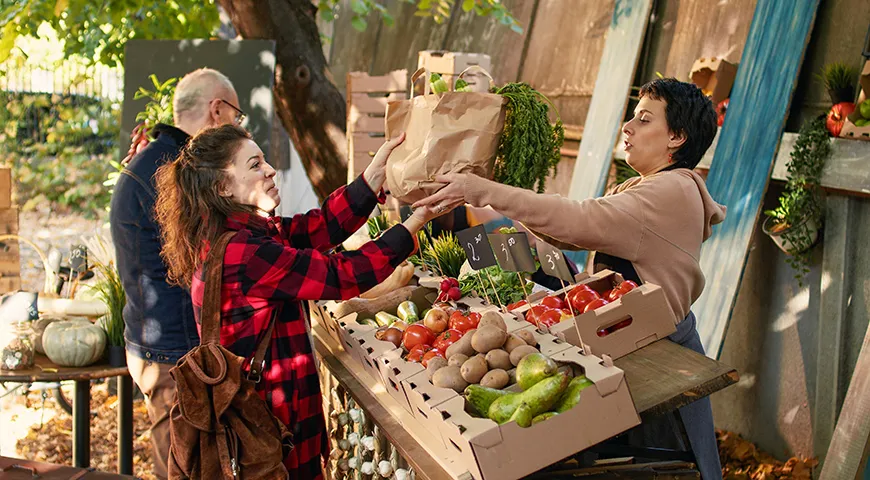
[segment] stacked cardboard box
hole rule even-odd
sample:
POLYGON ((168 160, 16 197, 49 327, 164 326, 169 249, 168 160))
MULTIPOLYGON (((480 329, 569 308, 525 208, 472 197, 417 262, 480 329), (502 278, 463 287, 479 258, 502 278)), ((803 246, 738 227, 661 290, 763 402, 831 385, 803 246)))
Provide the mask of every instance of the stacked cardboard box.
MULTIPOLYGON (((450 52, 435 50, 425 50, 418 53, 418 68, 425 68, 431 73, 438 73, 449 85, 453 86, 459 75, 469 67, 478 66, 490 73, 491 69, 491 60, 489 55, 477 53, 450 52)), ((463 78, 472 87, 473 91, 486 91, 489 87, 489 82, 487 78, 475 70, 467 73, 463 78)), ((417 89, 422 87, 422 82, 418 83, 417 89)))
MULTIPOLYGON (((7 239, 0 241, 0 294, 20 289, 21 284, 20 277, 20 261, 18 240, 7 239)), ((11 168, 0 168, 0 236, 10 234, 18 234, 18 209, 12 205, 12 181, 11 168)))

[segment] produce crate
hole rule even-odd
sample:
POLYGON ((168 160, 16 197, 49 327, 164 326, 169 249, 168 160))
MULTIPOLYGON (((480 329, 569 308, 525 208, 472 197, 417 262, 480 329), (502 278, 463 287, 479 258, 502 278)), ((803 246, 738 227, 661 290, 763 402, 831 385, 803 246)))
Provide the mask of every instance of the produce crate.
POLYGON ((631 398, 622 370, 594 355, 582 353, 577 347, 569 346, 559 352, 547 354, 555 361, 572 365, 576 371, 582 371, 596 385, 583 390, 576 406, 552 419, 523 429, 512 421, 500 426, 490 419, 473 417, 466 412, 465 398, 452 391, 431 386, 424 373, 404 382, 423 429, 436 425, 451 459, 478 480, 508 480, 520 478, 638 425, 640 421, 631 398), (429 423, 422 421, 421 417, 427 418, 429 423))
MULTIPOLYGON (((431 73, 438 73, 452 86, 460 73, 472 66, 479 66, 488 72, 491 72, 491 58, 488 54, 475 53, 453 52, 438 50, 426 50, 418 52, 418 68, 424 67, 431 73)), ((472 87, 474 91, 486 91, 489 85, 488 78, 471 71, 464 78, 472 87)))
MULTIPOLYGON (((17 239, 8 239, 0 241, 0 294, 19 290, 21 288, 20 271, 20 262, 19 243, 17 239)), ((10 234, 17 235, 19 226, 18 209, 13 207, 0 209, 0 236, 10 234)))
POLYGON ((870 98, 870 60, 867 60, 864 65, 860 77, 859 82, 861 89, 856 104, 856 108, 854 112, 847 117, 843 125, 840 135, 841 138, 846 138, 870 141, 870 125, 861 126, 857 126, 856 122, 864 118, 861 114, 860 109, 860 104, 870 98))
MULTIPOLYGON (((608 355, 615 359, 626 355, 655 341, 666 337, 677 330, 662 288, 656 285, 645 283, 613 302, 594 310, 563 321, 549 328, 550 332, 573 345, 581 346, 580 338, 596 355, 608 355)), ((600 294, 610 289, 615 285, 623 281, 622 276, 610 270, 603 270, 591 276, 583 272, 576 276, 577 283, 553 293, 563 294, 580 284, 586 284, 600 294)), ((530 307, 525 306, 512 312, 523 318, 530 307)), ((540 304, 542 297, 532 304, 540 304)))
MULTIPOLYGON (((425 374, 425 368, 419 363, 405 361, 402 357, 403 349, 399 348, 394 348, 385 352, 375 359, 379 369, 380 374, 380 378, 387 392, 407 411, 413 414, 413 408, 409 400, 407 391, 408 387, 402 382, 421 373, 425 374)), ((379 343, 389 343, 380 341, 374 340, 379 343)), ((389 347, 394 347, 390 343, 389 347)))
POLYGON ((360 340, 368 333, 372 332, 375 328, 371 326, 363 325, 357 323, 358 314, 352 313, 338 321, 340 341, 342 348, 356 361, 361 364, 364 364, 364 354, 360 340))

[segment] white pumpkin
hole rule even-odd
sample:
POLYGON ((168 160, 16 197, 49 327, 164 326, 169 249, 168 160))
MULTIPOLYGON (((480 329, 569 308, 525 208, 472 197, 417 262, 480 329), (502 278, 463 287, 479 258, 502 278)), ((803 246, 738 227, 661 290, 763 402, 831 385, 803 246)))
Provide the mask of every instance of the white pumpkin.
POLYGON ((104 329, 85 320, 56 321, 48 325, 43 333, 42 342, 46 354, 51 361, 61 366, 80 367, 92 364, 101 358, 104 352, 107 340, 104 329))
POLYGON ((34 347, 37 352, 44 355, 45 353, 42 343, 42 335, 49 324, 63 320, 57 317, 44 316, 36 320, 34 320, 31 325, 34 332, 34 347))

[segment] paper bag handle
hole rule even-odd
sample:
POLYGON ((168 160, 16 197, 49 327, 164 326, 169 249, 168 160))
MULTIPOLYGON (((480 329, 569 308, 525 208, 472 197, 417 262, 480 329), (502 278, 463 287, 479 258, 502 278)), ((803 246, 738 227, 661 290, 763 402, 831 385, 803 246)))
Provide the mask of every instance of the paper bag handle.
POLYGON ((414 97, 414 86, 416 82, 420 77, 420 75, 425 74, 423 77, 424 79, 424 95, 430 95, 431 85, 429 78, 430 77, 428 69, 425 67, 420 67, 417 71, 412 74, 410 78, 409 91, 409 97, 412 98, 414 97))
MULTIPOLYGON (((457 80, 463 77, 467 73, 473 70, 478 70, 486 76, 489 80, 489 88, 493 87, 495 82, 492 76, 488 73, 486 69, 478 65, 471 65, 465 69, 457 76, 457 80)), ((454 83, 454 91, 455 89, 455 81, 454 83)))

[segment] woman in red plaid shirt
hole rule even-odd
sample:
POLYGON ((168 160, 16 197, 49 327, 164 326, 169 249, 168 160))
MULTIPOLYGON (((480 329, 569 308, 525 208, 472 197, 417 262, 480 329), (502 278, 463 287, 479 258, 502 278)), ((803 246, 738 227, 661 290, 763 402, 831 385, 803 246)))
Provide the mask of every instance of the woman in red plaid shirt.
POLYGON ((277 315, 266 365, 258 390, 271 409, 291 430, 295 447, 284 461, 292 479, 322 479, 322 457, 328 450, 318 377, 303 310, 305 300, 350 299, 383 281, 415 250, 416 231, 432 219, 455 205, 417 210, 407 221, 386 231, 378 240, 367 243, 357 251, 334 254, 326 253, 363 226, 375 206, 382 201, 386 159, 405 136, 385 143, 364 173, 349 185, 339 188, 327 198, 321 209, 285 218, 271 216, 281 199, 274 181, 275 171, 265 160, 264 154, 246 131, 233 125, 204 130, 195 136, 177 159, 161 167, 157 174, 158 196, 155 213, 162 230, 163 251, 170 279, 190 288, 198 322, 204 291, 202 264, 209 247, 227 229, 237 232, 230 242, 224 256, 221 304, 221 343, 236 355, 252 358, 259 335, 265 331, 273 315, 277 315))

